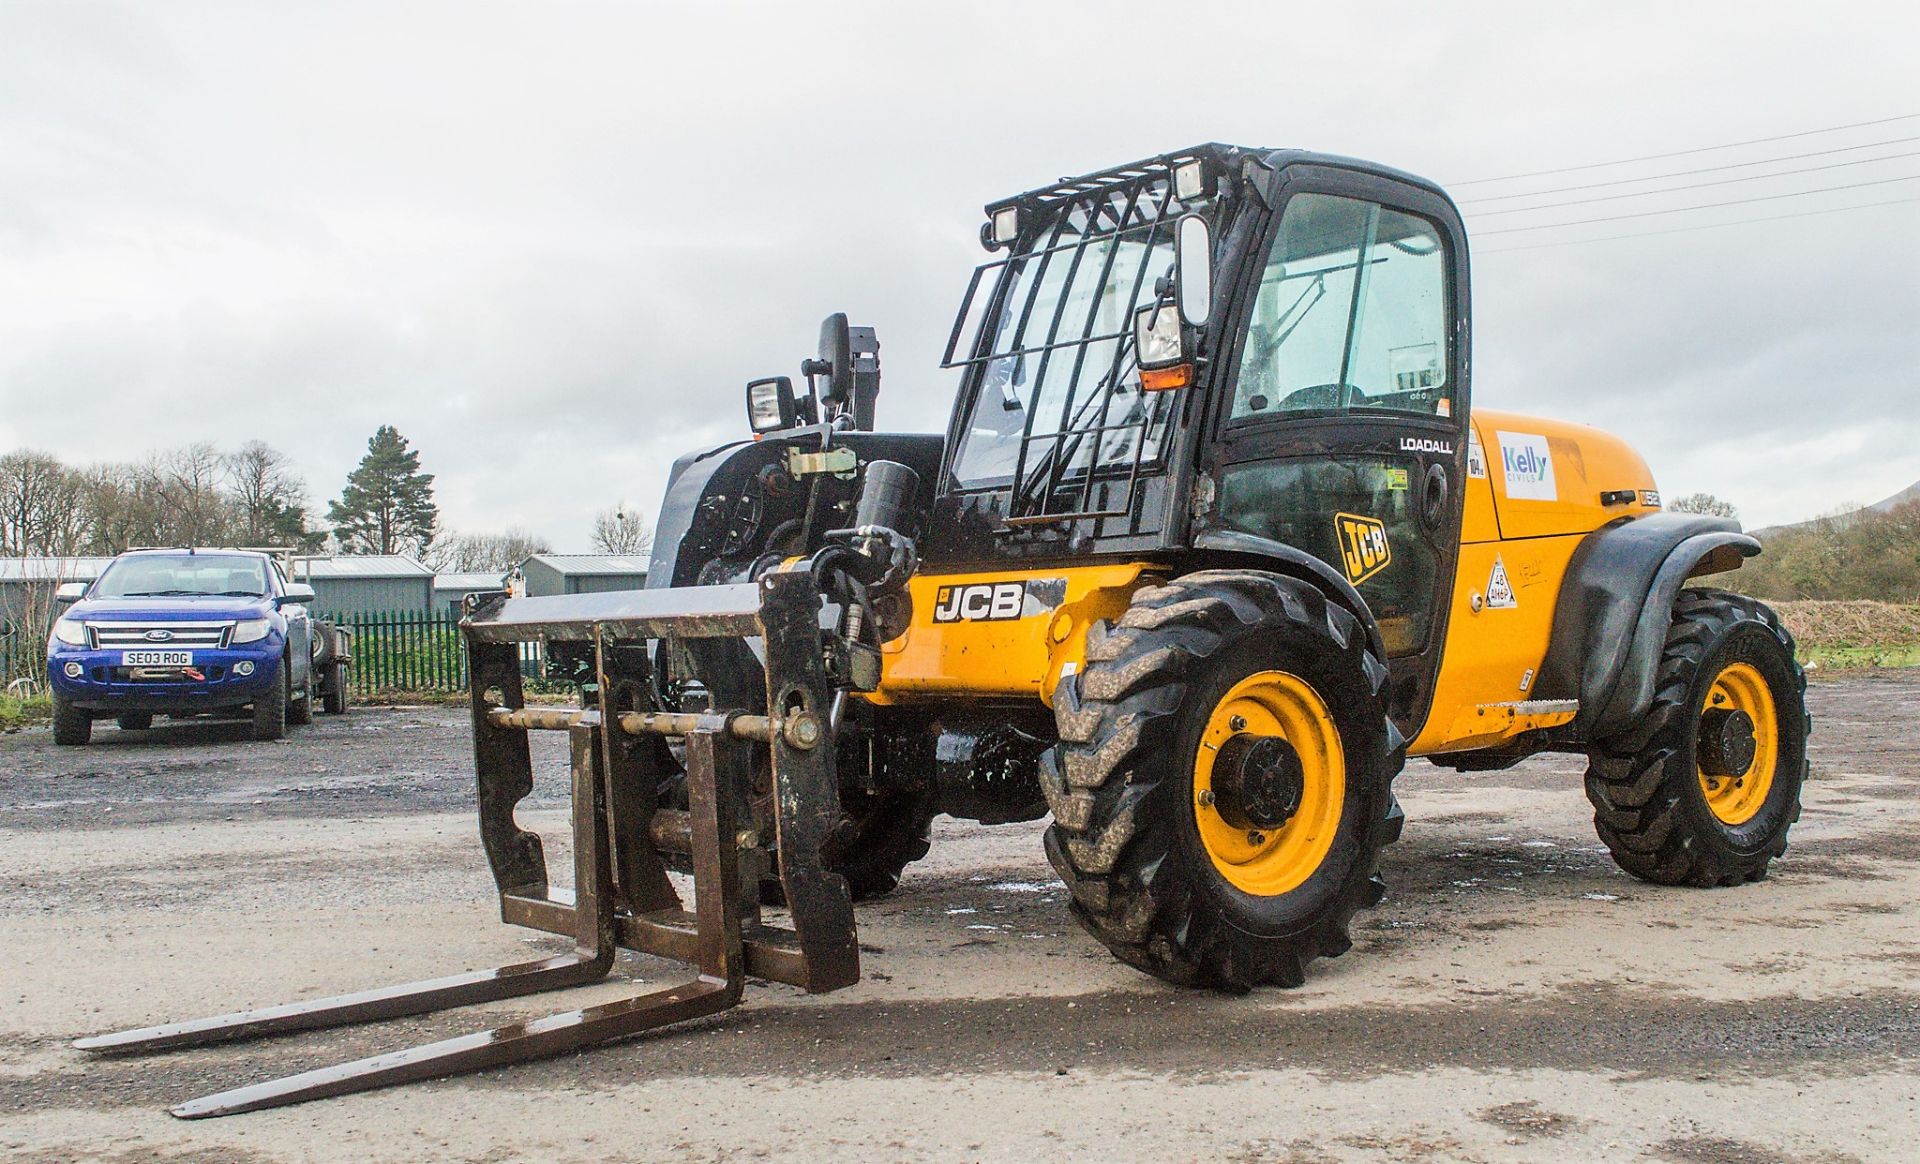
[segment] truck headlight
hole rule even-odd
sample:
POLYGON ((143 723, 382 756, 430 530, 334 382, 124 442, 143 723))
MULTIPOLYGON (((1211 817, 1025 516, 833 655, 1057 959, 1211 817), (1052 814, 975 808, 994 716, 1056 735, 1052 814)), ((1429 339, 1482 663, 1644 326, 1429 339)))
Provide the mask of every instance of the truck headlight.
POLYGON ((1184 343, 1185 338, 1178 312, 1171 303, 1155 303, 1138 308, 1134 318, 1137 362, 1142 370, 1157 370, 1185 362, 1189 358, 1184 343))
POLYGON ((88 635, 86 624, 78 620, 63 618, 54 623, 52 633, 54 639, 65 645, 83 647, 87 645, 88 635))
POLYGON ((258 641, 265 638, 270 634, 272 627, 270 620, 262 618, 236 622, 229 640, 230 644, 240 644, 258 641))

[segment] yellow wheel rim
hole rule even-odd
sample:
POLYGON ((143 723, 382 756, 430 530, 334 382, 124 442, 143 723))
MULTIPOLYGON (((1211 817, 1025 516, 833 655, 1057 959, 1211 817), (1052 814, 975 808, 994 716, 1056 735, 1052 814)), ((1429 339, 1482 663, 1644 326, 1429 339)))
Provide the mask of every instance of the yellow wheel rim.
POLYGON ((1732 663, 1717 675, 1700 709, 1702 714, 1711 710, 1742 711, 1753 721, 1754 756, 1745 773, 1739 776, 1713 775, 1697 767, 1699 779, 1708 807, 1720 822, 1732 826, 1747 822, 1761 809, 1770 795, 1779 749, 1779 725, 1772 693, 1760 671, 1748 663, 1732 663))
POLYGON ((1280 671, 1261 671, 1242 680, 1226 693, 1210 714, 1196 753, 1193 782, 1194 810, 1200 838, 1217 871, 1230 883, 1246 893, 1274 897, 1297 888, 1321 866, 1329 851, 1341 820, 1345 781, 1344 755, 1336 726, 1321 696, 1302 678, 1280 671), (1300 760, 1302 784, 1298 808, 1282 825, 1268 829, 1238 828, 1221 816, 1213 790, 1214 765, 1223 743, 1242 734, 1258 737, 1281 737, 1291 745, 1300 760))

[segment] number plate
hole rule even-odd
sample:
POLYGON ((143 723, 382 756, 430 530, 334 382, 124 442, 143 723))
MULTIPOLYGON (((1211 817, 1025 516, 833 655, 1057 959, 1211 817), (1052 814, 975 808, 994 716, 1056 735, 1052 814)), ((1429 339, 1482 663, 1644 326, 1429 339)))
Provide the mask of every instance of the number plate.
POLYGON ((184 667, 192 665, 192 652, 181 650, 140 650, 122 652, 122 665, 127 667, 140 666, 177 666, 184 667))

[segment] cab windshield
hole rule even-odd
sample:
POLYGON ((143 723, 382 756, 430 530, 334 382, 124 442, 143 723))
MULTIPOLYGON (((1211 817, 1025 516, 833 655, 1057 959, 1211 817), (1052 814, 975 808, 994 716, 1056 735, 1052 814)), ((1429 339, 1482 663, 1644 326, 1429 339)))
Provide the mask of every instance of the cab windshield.
POLYGON ((265 559, 237 554, 142 554, 117 560, 108 567, 87 595, 91 598, 182 597, 261 597, 269 594, 265 559))
POLYGON ((971 357, 947 360, 947 366, 977 367, 977 382, 955 454, 954 473, 963 488, 1014 487, 1016 505, 1025 496, 1047 497, 1061 481, 1105 469, 1134 469, 1157 458, 1176 393, 1142 393, 1131 333, 1134 310, 1154 302, 1157 280, 1173 270, 1175 221, 1184 210, 1164 171, 1159 178, 1082 194, 1060 208, 1012 256, 981 268, 954 335, 971 339, 971 357))

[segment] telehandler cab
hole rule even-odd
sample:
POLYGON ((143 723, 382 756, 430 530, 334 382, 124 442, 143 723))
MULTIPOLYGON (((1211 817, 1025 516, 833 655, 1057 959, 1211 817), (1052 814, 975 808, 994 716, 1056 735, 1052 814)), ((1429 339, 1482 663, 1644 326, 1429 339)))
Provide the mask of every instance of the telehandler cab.
POLYGON ((828 991, 858 980, 852 900, 885 892, 926 849, 935 813, 992 823, 1053 817, 1044 843, 1082 925, 1127 963, 1171 981, 1230 990, 1300 983, 1310 961, 1348 950, 1350 918, 1383 895, 1376 859, 1403 826, 1391 784, 1409 754, 1465 770, 1499 770, 1541 750, 1585 753, 1598 833, 1625 871, 1658 884, 1724 886, 1763 878, 1798 814, 1809 722, 1791 638, 1763 604, 1688 581, 1733 569, 1761 548, 1729 519, 1665 512, 1647 465, 1619 439, 1580 425, 1472 407, 1467 242, 1456 207, 1433 183, 1371 163, 1310 153, 1205 145, 1047 186, 989 205, 981 242, 996 256, 975 272, 946 349, 959 391, 945 436, 872 432, 880 370, 873 332, 829 316, 802 394, 784 377, 747 385, 751 439, 684 456, 667 487, 646 592, 476 600, 466 618, 482 834, 508 921, 575 936, 577 953, 479 974, 82 1041, 94 1050, 148 1049, 405 1014, 603 977, 620 946, 696 962, 689 985, 197 1100, 175 1114, 220 1114, 546 1055, 732 1006, 748 974, 828 991), (527 731, 567 730, 574 769, 574 890, 550 888, 539 839, 512 818, 532 784, 527 731), (572 711, 526 706, 518 659, 528 641, 584 694, 572 711), (686 913, 668 867, 692 870, 695 912, 686 913))

